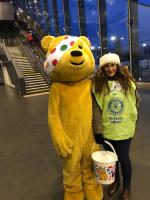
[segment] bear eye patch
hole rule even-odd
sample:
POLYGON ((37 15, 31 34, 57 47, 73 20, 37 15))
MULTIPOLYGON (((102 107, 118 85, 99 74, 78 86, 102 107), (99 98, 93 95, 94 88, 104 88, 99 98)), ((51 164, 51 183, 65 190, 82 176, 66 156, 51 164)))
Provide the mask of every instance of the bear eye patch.
POLYGON ((68 47, 67 45, 63 45, 60 47, 61 51, 65 51, 68 47))

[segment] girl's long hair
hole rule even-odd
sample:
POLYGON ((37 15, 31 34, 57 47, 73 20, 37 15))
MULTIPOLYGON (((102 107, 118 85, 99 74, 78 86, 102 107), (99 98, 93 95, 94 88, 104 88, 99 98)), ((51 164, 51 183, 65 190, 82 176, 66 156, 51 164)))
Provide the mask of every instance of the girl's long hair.
MULTIPOLYGON (((116 74, 114 78, 120 83, 121 87, 125 94, 126 95, 127 95, 131 85, 131 81, 133 81, 135 84, 135 81, 133 77, 129 71, 128 68, 128 66, 121 66, 117 65, 117 70, 116 74)), ((101 93, 103 89, 107 89, 108 94, 110 91, 110 89, 108 83, 109 78, 104 70, 104 67, 100 68, 99 68, 96 75, 95 80, 95 90, 96 92, 100 92, 101 93)))

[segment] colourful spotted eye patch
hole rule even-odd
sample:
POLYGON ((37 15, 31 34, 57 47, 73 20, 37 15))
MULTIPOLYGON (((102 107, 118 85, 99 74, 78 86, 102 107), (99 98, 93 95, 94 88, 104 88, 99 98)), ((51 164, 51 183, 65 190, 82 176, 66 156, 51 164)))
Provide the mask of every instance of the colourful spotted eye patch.
POLYGON ((47 61, 49 70, 49 72, 54 70, 55 68, 55 67, 59 61, 66 51, 70 49, 73 45, 74 45, 75 41, 79 38, 75 36, 65 36, 63 40, 53 49, 52 49, 47 57, 46 63, 47 61))

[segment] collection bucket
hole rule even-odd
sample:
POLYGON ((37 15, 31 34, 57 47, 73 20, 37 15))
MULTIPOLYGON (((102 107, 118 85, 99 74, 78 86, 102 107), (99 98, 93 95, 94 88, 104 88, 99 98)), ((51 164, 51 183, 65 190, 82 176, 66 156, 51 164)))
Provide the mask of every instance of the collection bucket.
POLYGON ((116 165, 116 161, 118 160, 114 147, 107 141, 104 142, 109 145, 112 148, 113 152, 109 151, 97 151, 92 153, 92 157, 94 168, 94 172, 97 182, 101 184, 107 185, 113 183, 115 180, 116 165))

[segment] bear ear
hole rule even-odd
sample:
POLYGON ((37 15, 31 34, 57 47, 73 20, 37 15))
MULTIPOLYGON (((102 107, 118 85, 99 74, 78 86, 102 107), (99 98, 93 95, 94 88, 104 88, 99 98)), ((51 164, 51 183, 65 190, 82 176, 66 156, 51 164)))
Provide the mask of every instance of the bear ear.
POLYGON ((56 38, 52 36, 45 36, 41 41, 41 45, 44 50, 47 51, 51 42, 56 38))
POLYGON ((90 48, 91 46, 91 45, 90 41, 87 37, 83 36, 78 37, 81 38, 90 48))

